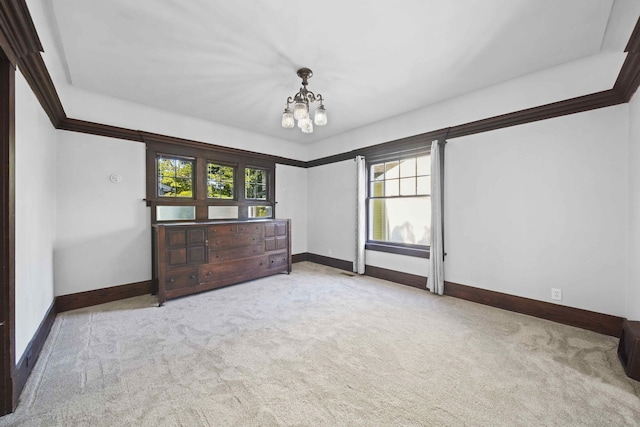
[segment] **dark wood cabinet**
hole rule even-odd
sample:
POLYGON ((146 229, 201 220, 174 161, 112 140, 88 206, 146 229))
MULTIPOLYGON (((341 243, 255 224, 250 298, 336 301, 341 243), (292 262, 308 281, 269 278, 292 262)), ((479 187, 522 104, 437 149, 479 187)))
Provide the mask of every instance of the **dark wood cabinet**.
POLYGON ((630 321, 625 319, 623 322, 623 326, 618 348, 618 356, 622 364, 626 374, 631 378, 640 382, 640 321, 630 321))
POLYGON ((256 220, 236 222, 210 222, 157 224, 153 225, 154 259, 154 279, 157 283, 159 304, 161 305, 168 299, 208 290, 278 273, 291 271, 291 259, 290 220, 256 220))

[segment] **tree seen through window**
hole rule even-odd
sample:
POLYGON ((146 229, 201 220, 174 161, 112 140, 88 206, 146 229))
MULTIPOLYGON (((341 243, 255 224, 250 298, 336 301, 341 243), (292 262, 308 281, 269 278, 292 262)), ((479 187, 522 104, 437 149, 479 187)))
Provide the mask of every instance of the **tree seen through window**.
POLYGON ((267 200, 267 171, 262 169, 246 167, 245 170, 245 198, 255 200, 267 200))
POLYGON ((193 183, 194 161, 190 159, 176 158, 160 156, 157 158, 158 186, 158 197, 184 197, 193 198, 193 183))
POLYGON ((234 199, 234 182, 235 170, 232 166, 227 166, 211 163, 207 163, 207 198, 228 199, 234 199))

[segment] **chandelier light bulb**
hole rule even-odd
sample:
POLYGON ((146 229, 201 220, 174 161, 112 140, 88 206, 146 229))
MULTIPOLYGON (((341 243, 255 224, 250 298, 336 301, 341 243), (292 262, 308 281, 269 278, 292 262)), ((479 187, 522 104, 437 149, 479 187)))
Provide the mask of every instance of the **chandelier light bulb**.
POLYGON ((304 122, 301 128, 302 132, 305 133, 313 133, 313 124, 311 119, 309 118, 308 118, 303 121, 304 122))
POLYGON ((306 118, 305 118, 298 120, 297 124, 298 128, 303 129, 303 127, 307 125, 307 122, 309 122, 312 120, 308 117, 306 118))
POLYGON ((287 106, 284 111, 282 115, 282 127, 285 128, 289 129, 294 127, 295 123, 294 116, 290 109, 287 106))
POLYGON ((303 119, 308 118, 308 113, 307 106, 304 102, 300 100, 295 103, 294 108, 294 115, 295 119, 299 120, 303 119))
POLYGON ((316 110, 314 117, 314 121, 315 125, 320 126, 325 126, 327 123, 327 117, 326 112, 324 107, 321 103, 320 105, 316 110))

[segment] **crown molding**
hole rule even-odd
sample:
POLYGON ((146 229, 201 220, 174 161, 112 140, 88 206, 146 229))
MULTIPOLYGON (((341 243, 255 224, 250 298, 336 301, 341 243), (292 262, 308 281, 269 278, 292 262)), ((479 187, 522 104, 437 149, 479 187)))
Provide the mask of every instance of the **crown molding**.
POLYGON ((24 0, 0 0, 0 44, 14 66, 18 65, 52 123, 56 129, 71 131, 141 142, 152 141, 191 146, 196 145, 200 148, 228 151, 253 157, 268 158, 274 160, 278 163, 307 168, 341 161, 370 153, 384 151, 401 151, 407 147, 412 148, 441 137, 455 138, 572 114, 629 102, 640 85, 640 18, 636 24, 625 49, 627 56, 612 89, 543 105, 423 133, 409 137, 387 142, 305 162, 297 160, 209 144, 205 142, 190 140, 93 122, 74 119, 67 117, 52 80, 41 55, 42 47, 28 9, 24 0))

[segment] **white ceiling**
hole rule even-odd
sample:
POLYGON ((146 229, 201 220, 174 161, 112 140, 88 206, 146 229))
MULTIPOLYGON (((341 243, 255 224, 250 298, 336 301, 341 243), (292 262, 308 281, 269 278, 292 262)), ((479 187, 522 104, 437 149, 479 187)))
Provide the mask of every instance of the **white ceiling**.
POLYGON ((432 0, 294 2, 282 0, 184 0, 55 0, 52 8, 70 84, 79 88, 263 134, 302 143, 320 140, 370 123, 553 66, 600 52, 613 0, 432 0), (304 66, 314 70, 308 88, 323 95, 329 119, 327 127, 317 127, 312 135, 303 134, 297 129, 281 129, 280 120, 287 96, 293 95, 301 86, 295 70, 304 66))

